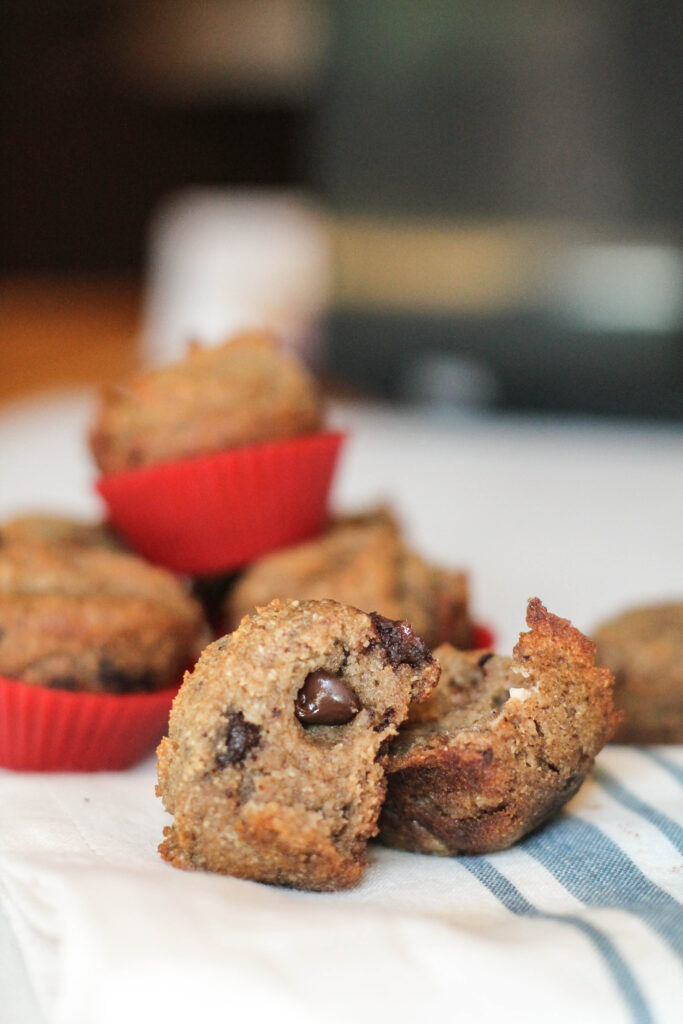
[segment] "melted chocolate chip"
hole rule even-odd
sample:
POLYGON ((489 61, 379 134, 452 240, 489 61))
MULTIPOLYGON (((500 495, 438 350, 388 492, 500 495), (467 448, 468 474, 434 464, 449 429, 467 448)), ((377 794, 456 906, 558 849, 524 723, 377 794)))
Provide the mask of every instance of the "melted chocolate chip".
POLYGON ((408 622, 391 620, 374 611, 370 616, 379 638, 379 642, 385 651, 389 662, 395 670, 401 663, 415 667, 419 667, 432 660, 431 652, 423 640, 416 635, 412 627, 408 622))
POLYGON ((242 762, 249 751, 260 743, 261 728, 256 724, 246 721, 241 711, 228 714, 228 721, 225 739, 225 750, 220 752, 216 757, 216 764, 218 768, 224 768, 242 762))
POLYGON ((337 676, 324 670, 316 670, 307 676, 304 685, 297 694, 294 707, 296 716, 303 724, 340 725, 349 723, 360 710, 360 705, 352 689, 337 676))
POLYGON ((122 668, 106 656, 100 659, 98 667, 98 678, 106 690, 116 693, 149 692, 155 690, 156 675, 148 669, 141 672, 134 672, 122 668))

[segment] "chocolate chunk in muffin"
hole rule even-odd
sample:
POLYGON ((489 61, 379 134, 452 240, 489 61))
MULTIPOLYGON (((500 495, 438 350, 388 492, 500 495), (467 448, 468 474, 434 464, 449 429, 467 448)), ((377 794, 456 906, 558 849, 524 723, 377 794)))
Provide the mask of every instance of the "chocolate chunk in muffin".
POLYGON ((169 734, 159 747, 159 794, 174 819, 160 848, 163 857, 180 868, 203 869, 304 889, 331 890, 355 884, 365 867, 367 841, 374 833, 385 789, 383 748, 409 710, 410 703, 427 695, 438 681, 439 668, 428 650, 415 637, 409 658, 393 663, 387 652, 385 636, 371 615, 331 601, 275 601, 243 620, 237 630, 205 649, 194 671, 186 677, 171 714, 169 734))

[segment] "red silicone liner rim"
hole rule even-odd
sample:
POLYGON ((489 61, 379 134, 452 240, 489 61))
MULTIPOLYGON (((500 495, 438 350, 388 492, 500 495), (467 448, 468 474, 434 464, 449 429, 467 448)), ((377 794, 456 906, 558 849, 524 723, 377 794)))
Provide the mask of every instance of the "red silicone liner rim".
POLYGON ((41 772, 122 770, 130 767, 152 752, 166 729, 173 700, 178 690, 176 686, 152 693, 122 694, 76 692, 54 689, 0 676, 0 766, 17 771, 41 772))
POLYGON ((336 441, 340 446, 347 436, 344 431, 331 430, 298 435, 224 449, 220 451, 156 462, 152 464, 103 474, 95 481, 96 489, 102 493, 101 488, 114 487, 130 482, 138 482, 147 477, 151 480, 157 476, 161 477, 182 467, 194 467, 228 462, 233 459, 242 459, 252 453, 256 454, 274 452, 286 448, 295 443, 313 444, 325 440, 336 441))

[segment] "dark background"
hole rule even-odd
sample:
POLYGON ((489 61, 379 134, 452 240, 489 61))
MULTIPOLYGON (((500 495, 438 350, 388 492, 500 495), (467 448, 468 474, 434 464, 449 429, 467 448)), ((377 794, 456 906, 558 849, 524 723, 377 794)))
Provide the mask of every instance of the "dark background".
MULTIPOLYGON (((174 58, 202 4, 172 0, 166 3, 92 0, 5 0, 1 35, 0 272, 7 274, 108 272, 142 274, 148 218, 164 197, 185 185, 302 186, 338 216, 353 215, 459 224, 473 219, 587 225, 612 239, 678 246, 683 197, 681 186, 682 6, 638 0, 549 0, 545 2, 384 0, 259 4, 263 38, 288 23, 290 35, 315 20, 317 54, 303 75, 294 66, 274 77, 240 74, 212 75, 174 58)), ((428 310, 357 309, 335 304, 330 319, 330 368, 339 376, 362 380, 384 393, 402 397, 405 377, 387 371, 393 343, 410 363, 422 351, 473 355, 493 368, 496 399, 501 405, 676 416, 682 411, 680 325, 644 338, 630 370, 631 341, 622 349, 617 335, 589 343, 537 311, 507 316, 434 315, 428 310), (578 373, 571 387, 563 387, 564 370, 553 371, 541 342, 524 357, 525 338, 541 335, 556 353, 583 343, 591 389, 578 373), (628 387, 609 390, 614 352, 628 387), (605 356, 595 373, 588 356, 597 346, 605 356), (394 339, 390 345, 373 346, 372 337, 394 339)), ((226 34, 248 13, 248 1, 210 4, 226 34)))

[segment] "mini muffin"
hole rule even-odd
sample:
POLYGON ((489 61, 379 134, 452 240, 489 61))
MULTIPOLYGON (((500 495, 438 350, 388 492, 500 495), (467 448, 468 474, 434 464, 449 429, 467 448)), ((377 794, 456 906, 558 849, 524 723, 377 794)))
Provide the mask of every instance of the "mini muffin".
POLYGON ((306 369, 268 334, 250 332, 216 348, 192 347, 184 361, 142 374, 125 386, 106 391, 90 435, 90 447, 102 475, 95 485, 106 502, 112 524, 134 549, 151 561, 190 575, 214 575, 239 568, 260 555, 316 534, 327 522, 327 499, 343 435, 322 430, 321 403, 316 384, 306 369))
POLYGON ((218 347, 206 348, 193 344, 185 360, 141 374, 123 386, 106 390, 90 436, 91 449, 99 470, 107 474, 129 469, 317 431, 321 426, 321 403, 316 383, 301 364, 265 333, 245 333, 218 347))
POLYGON ((116 550, 124 550, 124 544, 113 531, 103 523, 95 523, 69 517, 43 513, 19 515, 0 524, 0 540, 25 541, 30 542, 35 541, 58 545, 64 544, 91 547, 104 547, 116 550))
POLYGON ((158 748, 159 795, 174 819, 160 848, 163 857, 179 868, 209 870, 265 882, 315 890, 333 890, 357 883, 365 865, 367 840, 374 834, 385 789, 383 749, 407 713, 410 702, 426 696, 437 683, 440 670, 426 646, 409 625, 327 601, 275 601, 243 620, 238 630, 206 647, 193 673, 187 674, 172 710, 169 733, 158 748))
POLYGON ((555 813, 577 792, 597 755, 614 731, 621 717, 613 705, 613 677, 609 670, 594 667, 595 646, 567 621, 550 614, 537 598, 529 601, 527 612, 528 633, 522 633, 511 658, 484 652, 460 652, 445 644, 434 652, 442 667, 441 683, 430 698, 415 708, 389 751, 387 797, 380 820, 380 840, 390 846, 433 854, 483 853, 507 848, 555 813))
POLYGON ((431 566, 407 546, 398 524, 388 508, 382 507, 362 515, 339 518, 318 538, 267 556, 249 566, 226 600, 224 618, 227 629, 234 628, 243 615, 277 597, 306 600, 331 599, 366 610, 376 609, 388 617, 409 622, 430 647, 446 640, 459 647, 469 647, 472 627, 469 616, 467 579, 464 573, 431 566))
POLYGON ((82 771, 117 770, 129 767, 154 749, 166 727, 171 704, 185 668, 193 662, 208 637, 200 607, 173 576, 131 555, 97 544, 58 540, 59 530, 48 541, 20 539, 4 532, 0 537, 0 766, 22 771, 82 771))
POLYGON ((0 675, 25 683, 75 691, 122 693, 159 690, 178 684, 184 670, 196 657, 206 639, 206 629, 200 607, 169 572, 150 566, 134 556, 102 547, 20 541, 9 538, 0 543, 0 675))
POLYGON ((599 663, 607 666, 615 674, 615 702, 626 714, 615 736, 616 742, 644 744, 683 743, 683 603, 670 603, 634 609, 602 625, 596 635, 599 663))

